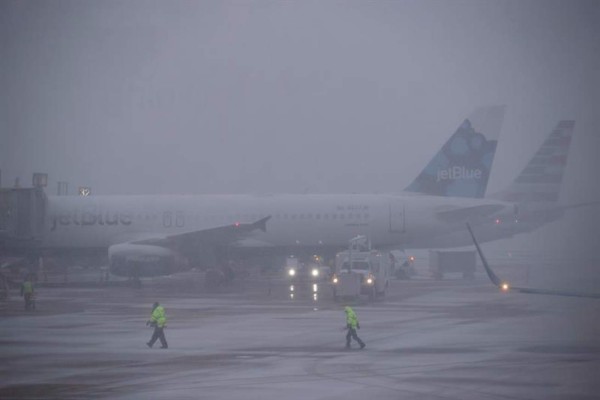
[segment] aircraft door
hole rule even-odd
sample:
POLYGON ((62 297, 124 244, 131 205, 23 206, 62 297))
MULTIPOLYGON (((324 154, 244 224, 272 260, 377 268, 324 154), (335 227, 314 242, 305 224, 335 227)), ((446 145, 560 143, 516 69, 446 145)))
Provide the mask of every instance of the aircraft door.
POLYGON ((405 206, 403 201, 399 199, 392 199, 389 204, 389 231, 395 233, 406 233, 406 223, 405 206))

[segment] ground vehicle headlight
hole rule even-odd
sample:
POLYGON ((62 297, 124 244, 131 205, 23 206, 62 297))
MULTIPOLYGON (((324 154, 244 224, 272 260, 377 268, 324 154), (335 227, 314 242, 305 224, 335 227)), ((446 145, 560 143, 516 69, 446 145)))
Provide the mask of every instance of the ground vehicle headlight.
POLYGON ((295 269, 290 269, 288 272, 289 276, 293 277, 293 275, 294 277, 296 273, 295 269))
POLYGON ((509 291, 510 287, 508 283, 504 282, 503 282, 501 286, 501 290, 505 292, 509 291))
POLYGON ((368 279, 367 277, 366 283, 370 285, 373 284, 373 280, 370 276, 368 279))
POLYGON ((319 275, 319 270, 317 269, 313 269, 311 272, 312 276, 314 277, 318 277, 319 275))
POLYGON ((336 284, 338 283, 338 279, 337 276, 334 276, 332 280, 333 283, 336 284))

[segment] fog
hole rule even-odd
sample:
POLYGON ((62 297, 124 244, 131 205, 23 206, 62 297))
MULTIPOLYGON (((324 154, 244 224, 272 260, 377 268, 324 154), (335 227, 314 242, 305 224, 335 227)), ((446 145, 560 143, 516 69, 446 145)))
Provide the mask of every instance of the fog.
MULTIPOLYGON (((559 119, 576 119, 576 130, 560 200, 566 204, 600 199, 597 175, 600 144, 600 4, 595 1, 543 1, 268 2, 46 1, 5 1, 0 4, 0 163, 3 186, 11 185, 16 176, 27 185, 33 172, 49 173, 49 193, 56 192, 56 181, 69 181, 71 194, 78 185, 91 186, 94 194, 252 193, 395 193, 407 186, 472 109, 480 105, 504 104, 508 107, 487 193, 503 189, 520 171, 559 119)), ((567 229, 571 248, 592 249, 597 242, 600 211, 590 208, 577 211, 552 226, 552 243, 564 245, 567 229)), ((530 240, 547 244, 542 232, 530 240)))

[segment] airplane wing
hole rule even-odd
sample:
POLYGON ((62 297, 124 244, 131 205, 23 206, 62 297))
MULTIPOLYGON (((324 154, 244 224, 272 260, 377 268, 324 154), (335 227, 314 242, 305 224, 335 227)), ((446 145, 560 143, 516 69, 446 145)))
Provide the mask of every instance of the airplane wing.
POLYGON ((538 294, 562 296, 572 297, 595 298, 600 298, 600 294, 592 293, 575 292, 533 288, 513 287, 507 282, 500 279, 494 272, 489 265, 476 239, 469 223, 466 224, 466 225, 488 276, 492 282, 504 292, 512 291, 521 293, 532 294, 538 294))
POLYGON ((153 245, 162 247, 183 249, 198 246, 199 244, 208 245, 221 245, 231 243, 241 239, 254 230, 259 230, 266 231, 266 223, 272 216, 268 216, 252 223, 238 223, 201 230, 161 237, 145 239, 129 242, 135 244, 153 245))
POLYGON ((562 206, 558 206, 557 209, 566 210, 574 209, 583 207, 596 206, 600 205, 600 200, 595 200, 597 201, 593 201, 581 203, 570 204, 562 206))
POLYGON ((467 207, 456 208, 448 210, 444 210, 436 212, 436 218, 444 222, 453 223, 462 222, 466 220, 475 219, 488 216, 497 212, 505 208, 505 206, 500 204, 491 204, 487 205, 482 205, 467 207))

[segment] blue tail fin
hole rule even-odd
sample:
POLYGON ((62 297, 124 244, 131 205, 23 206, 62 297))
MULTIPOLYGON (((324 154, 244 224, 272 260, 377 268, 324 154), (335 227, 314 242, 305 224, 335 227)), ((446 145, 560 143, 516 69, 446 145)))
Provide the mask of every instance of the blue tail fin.
POLYGON ((418 176, 404 191, 415 192, 431 195, 476 198, 482 198, 485 194, 497 145, 505 110, 505 106, 491 106, 475 110, 472 115, 463 122, 452 136, 418 176))

